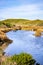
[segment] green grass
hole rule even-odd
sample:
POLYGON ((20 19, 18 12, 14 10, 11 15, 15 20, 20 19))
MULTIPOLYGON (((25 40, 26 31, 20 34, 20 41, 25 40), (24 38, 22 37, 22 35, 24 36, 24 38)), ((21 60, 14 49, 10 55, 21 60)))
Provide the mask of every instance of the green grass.
POLYGON ((0 25, 2 25, 6 24, 7 25, 13 26, 14 25, 30 25, 28 26, 32 25, 43 26, 43 20, 37 20, 39 19, 35 20, 31 20, 21 19, 9 19, 1 21, 0 20, 0 25), (5 24, 3 24, 3 23, 4 23, 5 24))

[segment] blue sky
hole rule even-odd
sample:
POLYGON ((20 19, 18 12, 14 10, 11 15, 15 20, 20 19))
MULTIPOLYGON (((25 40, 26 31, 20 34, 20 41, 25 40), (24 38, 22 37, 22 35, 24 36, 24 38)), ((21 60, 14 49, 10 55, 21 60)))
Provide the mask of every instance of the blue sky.
POLYGON ((43 19, 43 0, 0 0, 0 20, 3 19, 14 18, 18 18, 31 19, 43 19))

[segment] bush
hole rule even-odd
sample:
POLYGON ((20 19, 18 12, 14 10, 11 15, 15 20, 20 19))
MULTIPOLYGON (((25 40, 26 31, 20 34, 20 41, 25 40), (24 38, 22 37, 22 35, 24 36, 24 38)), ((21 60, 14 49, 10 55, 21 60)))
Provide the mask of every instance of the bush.
POLYGON ((15 55, 8 59, 9 60, 11 60, 9 61, 13 63, 16 62, 17 64, 18 65, 34 65, 36 61, 34 60, 30 54, 22 53, 21 54, 15 55))
POLYGON ((2 23, 8 27, 11 27, 11 24, 7 22, 8 23, 2 23))

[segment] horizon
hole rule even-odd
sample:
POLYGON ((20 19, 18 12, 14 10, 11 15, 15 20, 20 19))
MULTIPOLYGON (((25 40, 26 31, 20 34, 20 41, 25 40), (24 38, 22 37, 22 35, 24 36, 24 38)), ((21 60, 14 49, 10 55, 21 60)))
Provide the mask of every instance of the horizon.
POLYGON ((14 19, 26 20, 31 20, 29 21, 33 20, 31 21, 38 20, 43 20, 43 19, 32 19, 20 18, 8 18, 6 19, 1 19, 0 21, 8 20, 12 19, 16 20, 14 19))
POLYGON ((40 19, 38 20, 43 20, 43 0, 29 0, 31 1, 27 0, 15 0, 17 1, 13 0, 0 0, 0 20, 11 19, 22 19, 33 20, 40 19))

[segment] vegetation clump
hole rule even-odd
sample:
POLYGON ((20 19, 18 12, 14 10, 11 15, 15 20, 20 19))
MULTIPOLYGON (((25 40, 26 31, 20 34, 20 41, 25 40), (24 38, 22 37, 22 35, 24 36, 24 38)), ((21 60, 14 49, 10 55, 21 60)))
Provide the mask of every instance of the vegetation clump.
POLYGON ((24 53, 19 53, 21 54, 16 54, 10 57, 5 57, 5 59, 2 63, 1 65, 9 65, 7 64, 12 65, 40 65, 38 62, 37 64, 35 59, 33 59, 33 58, 30 54, 24 53))
POLYGON ((7 59, 7 62, 9 62, 9 61, 13 63, 13 64, 20 65, 34 65, 36 61, 35 61, 31 55, 26 53, 20 53, 22 54, 15 55, 7 59))

